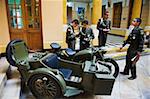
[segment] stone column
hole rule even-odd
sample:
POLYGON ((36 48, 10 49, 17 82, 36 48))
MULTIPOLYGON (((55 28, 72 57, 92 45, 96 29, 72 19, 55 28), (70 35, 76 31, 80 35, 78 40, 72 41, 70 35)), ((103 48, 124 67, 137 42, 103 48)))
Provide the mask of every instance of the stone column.
POLYGON ((63 0, 63 24, 66 24, 67 22, 67 0, 63 0))
POLYGON ((92 17, 93 15, 92 20, 92 24, 97 24, 99 18, 101 18, 102 14, 102 0, 93 0, 93 10, 92 17))
POLYGON ((131 19, 133 19, 139 17, 140 17, 142 5, 142 0, 134 0, 132 11, 132 15, 131 19))

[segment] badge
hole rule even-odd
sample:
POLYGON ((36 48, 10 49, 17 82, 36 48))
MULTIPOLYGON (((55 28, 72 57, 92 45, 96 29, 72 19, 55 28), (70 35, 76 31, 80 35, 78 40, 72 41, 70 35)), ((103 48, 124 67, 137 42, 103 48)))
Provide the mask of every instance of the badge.
POLYGON ((131 38, 135 39, 137 37, 134 36, 131 38))

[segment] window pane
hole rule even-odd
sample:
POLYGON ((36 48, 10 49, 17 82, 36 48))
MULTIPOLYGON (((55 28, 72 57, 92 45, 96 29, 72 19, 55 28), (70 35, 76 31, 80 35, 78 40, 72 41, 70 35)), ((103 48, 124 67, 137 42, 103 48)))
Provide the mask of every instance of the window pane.
POLYGON ((16 0, 16 4, 21 4, 21 0, 16 0))
POLYGON ((11 26, 12 28, 16 28, 17 26, 17 19, 13 17, 12 19, 11 17, 11 26))
POLYGON ((16 13, 14 5, 9 5, 10 16, 16 16, 16 13))
POLYGON ((35 16, 39 16, 39 7, 37 5, 35 8, 35 16))
POLYGON ((26 4, 29 5, 31 5, 31 0, 26 0, 26 4))
POLYGON ((36 28, 40 28, 40 24, 39 19, 36 18, 34 21, 34 27, 36 28))
POLYGON ((14 0, 8 0, 8 4, 14 4, 14 0))
POLYGON ((20 28, 18 29, 23 28, 23 22, 22 18, 17 18, 18 28, 20 28))
POLYGON ((33 19, 29 19, 28 22, 28 28, 33 28, 34 23, 34 19, 32 18, 33 19))
POLYGON ((39 0, 35 0, 36 3, 39 3, 39 0))
POLYGON ((16 10, 17 16, 18 17, 22 16, 22 14, 21 5, 18 5, 16 10))
POLYGON ((27 6, 27 8, 28 16, 32 16, 32 11, 31 6, 27 6))

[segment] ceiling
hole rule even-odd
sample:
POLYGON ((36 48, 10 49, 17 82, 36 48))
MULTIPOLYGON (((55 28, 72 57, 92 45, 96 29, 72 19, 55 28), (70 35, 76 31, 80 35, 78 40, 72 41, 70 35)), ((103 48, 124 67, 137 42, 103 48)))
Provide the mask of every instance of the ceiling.
POLYGON ((86 3, 90 3, 94 0, 67 0, 67 2, 81 2, 86 3))

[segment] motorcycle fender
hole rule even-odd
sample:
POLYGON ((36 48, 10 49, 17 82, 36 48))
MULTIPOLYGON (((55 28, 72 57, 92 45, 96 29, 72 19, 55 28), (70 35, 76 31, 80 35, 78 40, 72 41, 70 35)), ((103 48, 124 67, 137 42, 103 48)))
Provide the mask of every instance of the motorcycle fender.
MULTIPOLYGON (((52 69, 51 71, 50 69, 47 68, 38 68, 39 69, 33 70, 33 71, 30 71, 29 77, 28 76, 27 83, 29 81, 30 77, 32 77, 32 75, 40 74, 39 73, 46 74, 52 76, 57 82, 60 85, 63 94, 66 92, 66 83, 62 75, 61 74, 58 70, 54 70, 52 69)), ((27 84, 28 84, 28 83, 27 84)))

